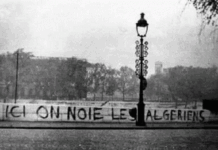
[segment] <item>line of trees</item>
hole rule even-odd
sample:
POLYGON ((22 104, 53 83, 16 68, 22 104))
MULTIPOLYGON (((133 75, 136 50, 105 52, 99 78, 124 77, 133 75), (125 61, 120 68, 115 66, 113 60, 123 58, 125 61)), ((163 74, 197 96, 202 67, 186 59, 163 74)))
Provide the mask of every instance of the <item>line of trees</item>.
POLYGON ((196 109, 197 101, 204 99, 211 99, 218 98, 218 68, 215 66, 207 68, 195 67, 191 67, 177 66, 175 67, 166 69, 166 73, 154 75, 150 77, 148 82, 149 84, 148 88, 145 92, 149 97, 153 97, 156 99, 162 100, 165 99, 169 99, 176 102, 176 108, 179 101, 184 101, 185 103, 185 108, 189 102, 194 102, 194 106, 196 109))
MULTIPOLYGON (((100 63, 93 64, 88 62, 87 60, 79 59, 75 57, 64 59, 56 58, 40 59, 36 59, 32 53, 21 51, 19 53, 19 66, 18 89, 18 98, 23 99, 53 99, 51 100, 60 99, 58 100, 65 99, 69 100, 76 99, 105 100, 116 100, 117 96, 121 98, 118 100, 125 100, 129 99, 138 101, 139 81, 135 74, 134 70, 126 66, 121 67, 119 70, 112 68, 100 63)), ((169 101, 175 101, 177 106, 178 101, 185 101, 187 106, 188 102, 192 101, 196 102, 205 98, 218 98, 218 70, 215 66, 207 68, 178 66, 171 68, 167 68, 163 73, 152 75, 147 79, 148 85, 144 93, 146 100, 169 101)), ((8 53, 0 55, 0 99, 13 99, 15 91, 16 73, 16 61, 17 51, 13 53, 8 53)))
MULTIPOLYGON (((122 93, 123 99, 124 101, 125 96, 130 97, 134 97, 137 93, 135 89, 133 93, 132 90, 138 82, 133 70, 128 67, 122 67, 118 70, 108 67, 103 64, 99 63, 94 64, 90 63, 83 59, 79 59, 75 57, 64 59, 56 58, 38 59, 31 53, 20 50, 19 52, 18 91, 18 97, 26 99, 26 98, 31 99, 69 99, 67 100, 89 98, 96 100, 96 95, 101 97, 102 101, 106 96, 112 99, 116 93, 122 93)), ((10 99, 14 98, 15 91, 16 75, 16 69, 17 51, 13 53, 8 53, 0 55, 0 67, 1 71, 0 76, 1 87, 0 92, 0 98, 5 99, 10 99)))

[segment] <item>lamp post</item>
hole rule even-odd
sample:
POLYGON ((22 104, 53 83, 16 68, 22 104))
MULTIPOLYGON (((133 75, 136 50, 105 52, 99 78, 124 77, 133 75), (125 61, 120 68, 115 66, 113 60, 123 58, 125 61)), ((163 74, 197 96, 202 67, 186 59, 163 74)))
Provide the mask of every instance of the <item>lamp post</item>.
POLYGON ((16 103, 18 95, 18 77, 19 69, 18 71, 19 67, 19 51, 22 51, 24 49, 20 48, 22 49, 18 49, 17 52, 16 65, 16 77, 15 90, 15 98, 14 102, 16 103))
POLYGON ((145 105, 143 101, 143 90, 145 90, 147 86, 147 81, 145 77, 147 75, 147 71, 148 65, 147 67, 148 60, 144 60, 144 57, 147 57, 148 53, 147 51, 148 49, 147 44, 148 46, 148 42, 146 40, 143 44, 143 37, 147 37, 146 36, 148 29, 148 24, 146 20, 144 18, 144 13, 141 13, 141 17, 139 21, 136 24, 136 28, 137 34, 140 38, 140 44, 139 41, 136 41, 136 53, 135 53, 138 58, 137 60, 136 58, 136 74, 140 80, 139 98, 139 102, 137 105, 138 108, 137 111, 136 125, 139 126, 145 126, 144 113, 145 105))
POLYGON ((19 60, 19 48, 17 51, 17 57, 16 61, 17 59, 16 64, 16 77, 15 90, 15 102, 14 100, 15 104, 17 99, 17 95, 18 81, 18 74, 19 60))

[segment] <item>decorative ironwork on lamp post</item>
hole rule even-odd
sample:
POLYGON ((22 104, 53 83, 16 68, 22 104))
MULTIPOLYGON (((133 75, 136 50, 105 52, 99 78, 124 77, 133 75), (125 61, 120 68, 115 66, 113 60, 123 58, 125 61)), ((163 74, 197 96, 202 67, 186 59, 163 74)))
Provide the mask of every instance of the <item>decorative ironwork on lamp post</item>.
POLYGON ((139 101, 137 105, 138 108, 137 111, 136 125, 141 126, 145 126, 146 124, 145 125, 144 113, 145 105, 143 101, 143 90, 145 90, 147 86, 147 81, 145 77, 147 74, 148 65, 147 67, 148 62, 149 61, 144 59, 148 54, 147 50, 148 50, 147 44, 148 46, 148 42, 146 40, 143 44, 143 37, 147 37, 146 36, 148 29, 148 24, 146 20, 144 18, 144 13, 141 13, 141 17, 139 21, 136 24, 136 29, 137 33, 140 38, 140 42, 138 41, 136 41, 136 53, 135 53, 138 58, 137 60, 136 58, 136 74, 140 80, 139 99, 139 101))

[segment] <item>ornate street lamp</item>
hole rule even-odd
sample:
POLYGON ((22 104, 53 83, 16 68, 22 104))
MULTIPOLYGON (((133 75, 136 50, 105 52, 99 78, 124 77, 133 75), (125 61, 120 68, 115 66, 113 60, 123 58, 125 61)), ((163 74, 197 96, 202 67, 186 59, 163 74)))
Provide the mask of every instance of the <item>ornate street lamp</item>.
POLYGON ((148 53, 147 51, 148 49, 147 44, 148 46, 148 42, 146 40, 143 44, 143 37, 146 37, 148 29, 148 24, 146 20, 144 18, 144 13, 141 13, 141 17, 139 21, 136 24, 136 29, 137 33, 140 38, 140 44, 139 41, 136 41, 136 53, 135 53, 138 58, 137 60, 136 58, 136 74, 140 80, 139 102, 137 105, 138 108, 136 121, 136 125, 141 126, 145 126, 144 115, 145 103, 144 105, 143 98, 143 90, 145 90, 147 86, 147 81, 145 77, 147 75, 147 71, 148 65, 147 67, 148 61, 149 60, 144 60, 144 57, 147 57, 148 53))

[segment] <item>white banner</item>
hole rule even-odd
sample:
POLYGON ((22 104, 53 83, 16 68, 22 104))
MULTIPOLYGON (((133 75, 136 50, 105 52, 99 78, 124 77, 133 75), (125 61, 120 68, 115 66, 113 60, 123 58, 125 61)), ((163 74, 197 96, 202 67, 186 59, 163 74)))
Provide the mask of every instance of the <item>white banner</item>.
POLYGON ((145 109, 145 121, 150 122, 206 122, 209 120, 210 112, 211 111, 200 109, 172 109, 168 108, 164 109, 158 108, 156 109, 152 108, 148 108, 150 109, 145 109))
MULTIPOLYGON (((36 104, 0 104, 0 120, 3 121, 48 121, 71 122, 135 122, 136 114, 137 110, 135 107, 135 111, 132 111, 132 108, 124 107, 113 107, 91 106, 78 106, 72 105, 66 104, 68 105, 36 104)), ((210 111, 201 109, 174 109, 164 108, 166 109, 160 108, 145 108, 145 122, 205 122, 209 121, 210 117, 210 111)))
POLYGON ((130 122, 135 121, 135 119, 129 115, 129 109, 132 109, 130 108, 113 108, 97 107, 89 106, 91 107, 83 106, 85 107, 79 106, 65 105, 37 104, 4 104, 0 106, 1 110, 0 119, 3 121, 58 121, 63 122, 67 121, 78 122, 85 122, 83 121, 90 122, 130 122))

